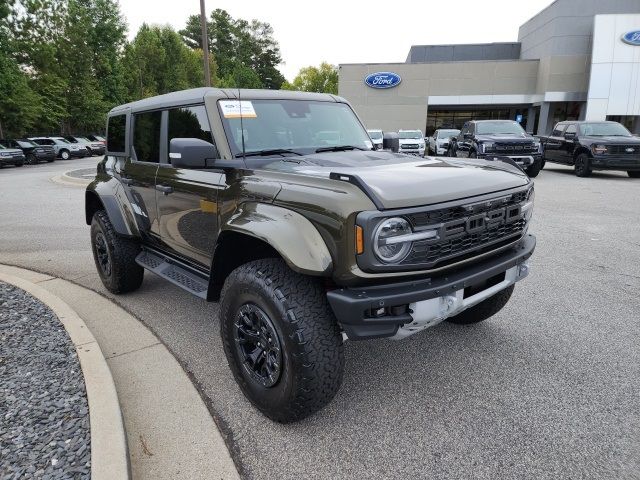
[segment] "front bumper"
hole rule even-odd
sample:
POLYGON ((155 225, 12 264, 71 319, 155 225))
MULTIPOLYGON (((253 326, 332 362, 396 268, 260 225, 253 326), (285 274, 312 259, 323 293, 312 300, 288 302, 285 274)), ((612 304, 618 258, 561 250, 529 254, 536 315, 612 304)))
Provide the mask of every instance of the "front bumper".
POLYGON ((0 156, 0 164, 7 165, 14 165, 20 163, 24 163, 25 159, 24 155, 17 156, 19 155, 14 155, 10 157, 6 157, 0 156))
POLYGON ((84 148, 82 148, 82 149, 70 151, 70 156, 72 157, 81 158, 87 156, 88 154, 87 150, 84 148))
POLYGON ((525 265, 535 249, 536 241, 534 235, 525 235, 514 247, 498 255, 443 277, 415 280, 383 285, 335 289, 327 293, 328 300, 338 321, 349 339, 358 340, 385 337, 400 338, 416 332, 410 330, 413 323, 420 323, 420 330, 452 316, 524 278, 528 270, 525 265), (416 307, 423 311, 430 308, 424 301, 438 299, 438 303, 449 306, 448 311, 440 311, 431 318, 417 316, 425 313, 416 311, 416 307), (503 274, 505 278, 468 298, 464 297, 465 288, 476 287, 503 274), (372 316, 372 312, 385 309, 390 313, 380 316, 372 316), (411 304, 412 314, 406 309, 411 304), (405 313, 394 314, 394 310, 405 313))
POLYGON ((486 159, 501 158, 509 158, 518 165, 523 168, 531 167, 536 161, 541 162, 542 160, 542 154, 538 153, 527 154, 511 155, 500 155, 492 153, 488 153, 486 154, 479 154, 478 158, 486 159))
POLYGON ((602 156, 594 156, 591 160, 591 168, 594 170, 612 170, 635 171, 640 171, 640 157, 633 156, 629 158, 631 156, 613 155, 604 155, 602 156))
POLYGON ((424 156, 425 152, 425 148, 413 149, 406 149, 400 148, 398 153, 402 153, 412 155, 424 156))

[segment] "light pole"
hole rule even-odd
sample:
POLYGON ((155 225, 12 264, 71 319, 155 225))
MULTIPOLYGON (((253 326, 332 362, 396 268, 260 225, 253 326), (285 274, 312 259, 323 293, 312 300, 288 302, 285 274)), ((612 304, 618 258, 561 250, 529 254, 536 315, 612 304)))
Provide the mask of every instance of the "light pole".
POLYGON ((207 30, 207 23, 205 9, 205 0, 200 0, 201 16, 202 40, 202 46, 204 62, 204 66, 205 86, 210 88, 211 84, 210 78, 209 55, 208 37, 207 30))

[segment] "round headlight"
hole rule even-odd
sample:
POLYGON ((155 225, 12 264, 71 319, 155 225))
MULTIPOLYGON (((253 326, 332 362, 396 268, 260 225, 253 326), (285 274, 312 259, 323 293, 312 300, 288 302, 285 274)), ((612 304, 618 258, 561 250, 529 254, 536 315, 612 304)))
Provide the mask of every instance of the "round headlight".
POLYGON ((373 245, 376 256, 384 263, 396 263, 404 259, 410 251, 411 246, 411 242, 401 241, 398 237, 411 234, 412 232, 409 222, 402 218, 397 217, 384 220, 378 226, 375 233, 373 245))

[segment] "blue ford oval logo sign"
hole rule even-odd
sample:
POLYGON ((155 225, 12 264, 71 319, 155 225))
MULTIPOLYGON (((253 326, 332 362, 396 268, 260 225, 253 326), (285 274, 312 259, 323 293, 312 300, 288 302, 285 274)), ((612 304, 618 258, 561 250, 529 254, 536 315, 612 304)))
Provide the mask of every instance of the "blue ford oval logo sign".
POLYGON ((398 74, 391 72, 378 72, 367 75, 364 80, 366 85, 372 88, 376 88, 381 89, 391 88, 396 86, 401 83, 401 78, 398 74))
POLYGON ((640 46, 640 30, 635 30, 637 31, 632 31, 625 33, 622 37, 623 42, 624 42, 630 45, 636 46, 640 46))

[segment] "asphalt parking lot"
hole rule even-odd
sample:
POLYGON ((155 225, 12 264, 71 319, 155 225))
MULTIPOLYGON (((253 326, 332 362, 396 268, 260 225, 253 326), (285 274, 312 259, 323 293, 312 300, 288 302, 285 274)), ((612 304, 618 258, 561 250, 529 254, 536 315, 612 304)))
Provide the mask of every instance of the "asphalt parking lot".
MULTIPOLYGON (((227 366, 219 338, 217 308, 147 273, 141 290, 115 300, 146 323, 172 351, 193 378, 230 442, 232 453, 245 478, 537 478, 640 479, 640 180, 627 178, 626 173, 595 173, 589 178, 576 178, 568 167, 548 165, 536 179, 536 205, 531 230, 539 239, 529 279, 519 284, 509 305, 498 316, 470 328, 443 324, 401 342, 383 340, 347 343, 345 379, 342 389, 329 407, 297 425, 276 425, 259 414, 243 397, 227 366)), ((50 178, 72 168, 92 168, 97 158, 43 164, 35 168, 8 168, 0 171, 0 261, 67 278, 107 295, 94 269, 84 217, 82 188, 51 183, 50 178)))

